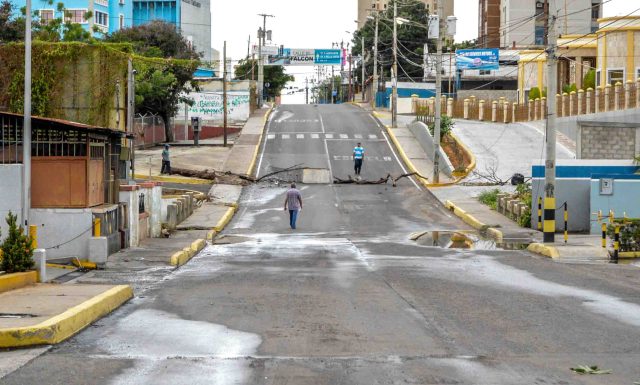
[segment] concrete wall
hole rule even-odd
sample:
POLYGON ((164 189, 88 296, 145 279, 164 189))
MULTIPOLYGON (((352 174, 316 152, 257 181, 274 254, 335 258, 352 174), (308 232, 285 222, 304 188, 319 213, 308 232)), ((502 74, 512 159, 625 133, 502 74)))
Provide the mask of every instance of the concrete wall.
MULTIPOLYGON (((640 195, 640 176, 634 176, 633 179, 614 179, 613 191, 613 195, 600 195, 600 178, 590 180, 590 212, 595 213, 601 210, 604 216, 608 216, 609 210, 613 210, 615 217, 622 217, 625 212, 628 217, 635 218, 640 218, 640 202, 637 200, 640 195)), ((599 234, 601 231, 600 224, 596 222, 591 222, 591 234, 599 234)))
MULTIPOLYGON (((414 122, 408 126, 408 127, 415 137, 429 158, 433 161, 434 147, 434 140, 426 124, 419 122, 414 122)), ((448 157, 441 146, 440 149, 440 157, 442 161, 440 163, 440 171, 450 177, 454 169, 448 157)))
POLYGON ((211 42, 211 23, 210 0, 180 0, 180 29, 182 34, 187 40, 192 42, 197 52, 203 53, 203 61, 212 61, 211 42))
POLYGON ((517 102, 518 96, 518 90, 457 90, 457 99, 462 100, 470 98, 471 96, 475 96, 477 100, 498 100, 502 97, 505 97, 506 101, 511 102, 509 103, 517 102))
POLYGON ((9 211, 18 215, 18 222, 22 224, 21 212, 22 202, 21 204, 22 188, 22 164, 2 164, 0 167, 0 191, 0 229, 2 232, 0 235, 0 241, 6 237, 8 229, 5 219, 9 211))
POLYGON ((47 259, 64 258, 70 257, 87 258, 89 254, 89 241, 92 235, 92 210, 88 209, 30 209, 30 217, 31 224, 38 226, 38 247, 47 249, 47 259), (53 248, 58 245, 61 247, 53 248))
MULTIPOLYGON (((579 129, 579 144, 577 152, 577 157, 581 159, 633 159, 636 155, 636 132, 639 130, 635 127, 621 126, 611 123, 603 123, 595 125, 582 123, 579 129)), ((640 123, 637 124, 640 128, 640 123)))
POLYGON ((579 123, 596 121, 603 122, 632 123, 640 122, 640 108, 634 108, 632 109, 615 111, 601 112, 597 114, 593 113, 588 115, 584 115, 558 118, 558 131, 569 137, 571 139, 576 142, 578 141, 578 131, 579 123))

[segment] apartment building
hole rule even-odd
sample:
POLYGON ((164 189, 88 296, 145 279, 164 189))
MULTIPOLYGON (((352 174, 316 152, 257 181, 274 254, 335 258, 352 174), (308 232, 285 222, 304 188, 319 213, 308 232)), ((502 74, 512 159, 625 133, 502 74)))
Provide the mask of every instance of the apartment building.
MULTIPOLYGON (((388 0, 358 0, 358 28, 361 28, 366 22, 369 15, 372 10, 384 11, 389 7, 391 2, 388 0)), ((429 14, 437 14, 437 0, 419 0, 425 4, 426 9, 429 14)), ((444 10, 445 16, 454 16, 454 0, 442 0, 444 3, 444 10)))
MULTIPOLYGON (((546 44, 546 31, 548 16, 548 0, 500 0, 500 46, 504 48, 529 48, 538 47, 546 44)), ((549 11, 554 12, 558 15, 556 27, 560 36, 565 35, 579 35, 593 33, 598 29, 598 19, 602 17, 602 0, 558 0, 554 2, 556 9, 549 11)))
POLYGON ((478 14, 478 46, 484 48, 500 48, 500 32, 501 0, 479 0, 478 14))

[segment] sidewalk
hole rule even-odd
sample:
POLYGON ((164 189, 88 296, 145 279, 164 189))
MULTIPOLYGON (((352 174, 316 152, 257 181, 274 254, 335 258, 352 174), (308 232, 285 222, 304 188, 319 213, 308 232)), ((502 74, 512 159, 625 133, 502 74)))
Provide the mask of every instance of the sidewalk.
MULTIPOLYGON (((552 246, 539 244, 543 235, 535 230, 521 227, 515 222, 491 209, 478 201, 477 197, 484 191, 497 188, 502 191, 512 193, 515 189, 511 184, 503 186, 467 186, 459 184, 448 186, 430 188, 431 192, 453 212, 463 220, 499 243, 508 243, 534 244, 530 251, 565 262, 582 262, 599 263, 608 261, 607 252, 601 248, 599 236, 581 235, 569 235, 569 241, 566 245, 561 234, 556 235, 556 243, 552 246)), ((544 134, 540 127, 526 123, 507 124, 461 120, 456 120, 453 132, 469 149, 476 158, 476 172, 482 174, 493 174, 500 179, 507 180, 515 173, 530 175, 533 161, 544 156, 544 134)), ((400 153, 406 153, 411 167, 416 168, 421 175, 431 175, 433 165, 409 130, 404 127, 414 120, 413 116, 398 115, 398 128, 389 130, 398 138, 394 142, 400 153)), ((575 159, 575 143, 563 135, 558 135, 558 159, 575 159)), ((372 113, 385 125, 390 125, 391 117, 388 112, 376 111, 372 113)), ((463 182, 482 182, 478 175, 470 174, 463 182)), ((371 111, 369 104, 358 104, 366 110, 371 111)))

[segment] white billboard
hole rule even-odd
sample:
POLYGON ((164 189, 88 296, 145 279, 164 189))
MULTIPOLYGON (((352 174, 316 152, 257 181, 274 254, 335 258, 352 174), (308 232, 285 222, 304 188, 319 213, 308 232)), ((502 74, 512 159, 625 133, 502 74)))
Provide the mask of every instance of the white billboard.
MULTIPOLYGON (((277 46, 263 46, 261 52, 263 56, 276 55, 279 53, 279 47, 277 46)), ((258 55, 259 51, 259 46, 254 44, 252 47, 253 53, 254 55, 258 55)))
MULTIPOLYGON (((188 120, 192 117, 199 117, 206 121, 209 120, 219 121, 224 119, 223 112, 223 92, 194 92, 187 95, 194 100, 194 104, 188 108, 188 120)), ((229 91, 227 97, 228 115, 228 119, 242 121, 247 120, 250 114, 250 97, 249 92, 243 91, 229 91)))

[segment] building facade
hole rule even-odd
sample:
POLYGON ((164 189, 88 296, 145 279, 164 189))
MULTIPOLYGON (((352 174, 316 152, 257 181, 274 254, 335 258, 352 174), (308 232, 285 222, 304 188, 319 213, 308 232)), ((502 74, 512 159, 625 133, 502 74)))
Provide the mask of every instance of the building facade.
POLYGON ((635 81, 640 78, 640 16, 628 16, 624 17, 603 18, 599 20, 600 24, 600 28, 597 32, 597 48, 598 50, 596 76, 596 85, 604 87, 607 84, 614 85, 619 82, 624 84, 629 81, 635 81))
POLYGON ((211 34, 211 23, 210 0, 133 0, 133 25, 136 26, 145 24, 151 21, 158 20, 173 24, 177 27, 188 42, 193 45, 196 51, 203 54, 202 59, 206 61, 212 61, 211 34))
MULTIPOLYGON (((548 24, 548 2, 544 0, 500 0, 500 47, 505 48, 530 48, 542 46, 546 44, 545 32, 548 24)), ((587 34, 595 32, 598 28, 598 20, 602 15, 602 0, 570 0, 555 2, 557 9, 552 11, 559 15, 556 25, 559 36, 568 35, 587 34)))
MULTIPOLYGON (((358 0, 358 28, 361 28, 367 22, 367 16, 369 16, 371 11, 375 10, 380 11, 384 11, 389 7, 390 1, 388 0, 358 0)), ((429 14, 437 14, 437 0, 421 0, 425 5, 426 9, 429 14)), ((444 10, 445 16, 454 16, 454 0, 442 0, 444 3, 444 10)))
POLYGON ((482 48, 500 48, 500 6, 501 0, 479 0, 478 31, 478 46, 482 48))
MULTIPOLYGON (((132 20, 131 16, 132 8, 132 0, 67 0, 63 2, 65 9, 64 11, 58 11, 56 3, 52 4, 45 0, 36 0, 32 2, 32 9, 36 14, 40 21, 44 22, 58 18, 63 18, 82 25, 87 31, 91 31, 96 38, 101 38, 105 34, 114 32, 132 26, 132 20), (89 11, 93 16, 89 18, 85 17, 89 11)), ((26 5, 26 0, 11 0, 17 11, 26 5)))

